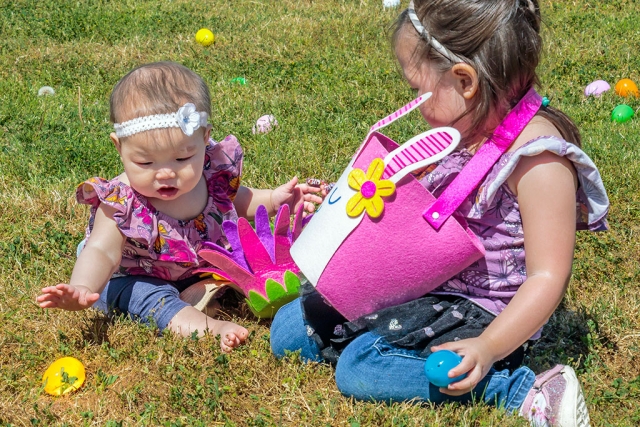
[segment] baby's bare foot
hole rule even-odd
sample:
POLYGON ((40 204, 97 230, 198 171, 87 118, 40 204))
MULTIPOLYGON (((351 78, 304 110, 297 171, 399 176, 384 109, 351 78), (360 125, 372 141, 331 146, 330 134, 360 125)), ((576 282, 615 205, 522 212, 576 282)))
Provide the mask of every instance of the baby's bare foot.
POLYGON ((191 336, 195 333, 200 337, 209 334, 215 336, 220 336, 220 345, 223 352, 229 352, 244 343, 248 336, 248 331, 243 327, 234 323, 212 318, 207 316, 197 309, 192 306, 187 306, 178 312, 171 320, 168 325, 168 329, 178 334, 186 337, 191 336))
POLYGON ((243 344, 248 336, 248 331, 243 327, 234 323, 225 321, 217 321, 215 325, 210 329, 210 333, 220 336, 220 344, 222 352, 230 352, 235 348, 243 344))

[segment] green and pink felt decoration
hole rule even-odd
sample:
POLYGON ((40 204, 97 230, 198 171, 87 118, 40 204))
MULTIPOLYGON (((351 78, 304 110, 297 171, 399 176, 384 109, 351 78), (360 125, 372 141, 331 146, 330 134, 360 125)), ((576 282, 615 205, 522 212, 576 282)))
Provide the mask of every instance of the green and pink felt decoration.
POLYGON ((255 217, 255 230, 245 218, 240 218, 237 222, 225 221, 222 226, 232 250, 228 250, 212 243, 205 243, 204 247, 198 254, 214 267, 199 269, 197 273, 210 273, 227 280, 244 294, 251 310, 258 318, 271 318, 280 307, 298 297, 300 282, 298 275, 300 271, 289 253, 293 241, 300 235, 304 221, 302 208, 296 212, 291 229, 289 205, 283 205, 276 215, 272 229, 266 207, 259 205, 255 217))

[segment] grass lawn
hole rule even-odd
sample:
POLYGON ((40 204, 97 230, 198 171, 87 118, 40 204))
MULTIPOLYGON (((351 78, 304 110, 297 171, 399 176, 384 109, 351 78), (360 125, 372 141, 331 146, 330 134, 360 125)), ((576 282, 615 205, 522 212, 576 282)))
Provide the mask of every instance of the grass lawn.
MULTIPOLYGON (((239 322, 252 332, 247 344, 229 356, 220 354, 216 338, 180 339, 125 320, 108 321, 96 312, 43 311, 33 302, 41 287, 68 280, 89 211, 75 203, 74 188, 83 179, 97 175, 109 178, 119 173, 119 158, 109 139, 108 97, 115 82, 137 64, 159 60, 177 60, 201 74, 212 88, 214 139, 233 133, 239 138, 246 154, 244 184, 271 188, 294 175, 336 180, 372 123, 412 99, 410 90, 402 81, 389 46, 388 29, 400 9, 383 9, 381 0, 147 1, 0 0, 0 349, 0 425, 128 426, 133 425, 193 426, 232 425, 240 426, 311 425, 325 426, 526 425, 525 421, 484 405, 375 404, 351 401, 338 393, 331 368, 319 364, 303 365, 293 357, 278 362, 269 351, 269 321, 257 321, 245 306, 225 305, 223 316, 239 322), (80 391, 58 399, 43 393, 41 378, 46 366, 61 356, 75 356, 87 367, 87 381, 80 391), (252 135, 251 126, 262 114, 273 114, 281 125, 268 135, 252 135), (205 49, 193 40, 200 27, 210 27, 216 35, 215 45, 205 49), (56 95, 39 98, 38 88, 52 85, 56 95), (231 84, 234 77, 246 77, 247 85, 231 84)), ((573 277, 568 294, 548 327, 545 338, 535 345, 527 362, 537 373, 559 362, 574 365, 584 388, 593 426, 640 425, 640 190, 640 115, 623 125, 610 122, 613 107, 624 102, 637 111, 640 99, 622 99, 612 91, 599 98, 584 98, 583 89, 591 81, 602 78, 613 84, 623 77, 640 83, 640 3, 636 0, 590 1, 540 1, 544 16, 545 55, 539 70, 544 84, 539 91, 575 119, 582 131, 584 148, 601 170, 611 201, 609 233, 579 233, 573 277)), ((425 129, 417 112, 385 132, 400 142, 425 129)))

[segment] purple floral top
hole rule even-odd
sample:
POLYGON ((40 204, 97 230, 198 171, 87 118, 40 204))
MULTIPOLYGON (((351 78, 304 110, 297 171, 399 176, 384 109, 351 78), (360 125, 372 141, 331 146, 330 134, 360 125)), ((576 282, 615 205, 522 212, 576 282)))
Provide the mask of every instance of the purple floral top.
POLYGON ((126 238, 119 271, 113 276, 132 275, 147 275, 173 281, 181 280, 192 276, 194 269, 208 265, 197 253, 205 241, 216 243, 223 246, 227 243, 220 224, 225 220, 237 220, 237 214, 233 205, 233 201, 240 184, 243 154, 242 150, 236 138, 230 135, 220 142, 210 141, 205 153, 204 176, 206 180, 209 195, 207 204, 202 213, 192 220, 183 221, 172 218, 158 211, 140 194, 117 178, 108 181, 98 177, 91 178, 78 186, 76 192, 76 198, 79 203, 91 205, 90 218, 85 237, 88 238, 92 230, 97 208, 102 202, 116 209, 114 219, 119 229, 126 238))
MULTIPOLYGON (((533 156, 547 150, 571 160, 577 172, 580 185, 577 191, 577 229, 604 230, 608 228, 606 220, 609 202, 597 168, 584 152, 574 145, 554 137, 542 137, 529 142, 513 152, 503 154, 476 191, 462 205, 458 211, 466 218, 470 228, 479 238, 486 250, 487 255, 433 291, 434 294, 453 294, 468 298, 496 315, 503 310, 527 278, 522 221, 517 198, 511 191, 506 182, 522 156, 533 156)), ((445 157, 420 180, 424 187, 438 197, 473 156, 468 151, 462 150, 445 157)), ((531 338, 538 338, 538 333, 531 338)))

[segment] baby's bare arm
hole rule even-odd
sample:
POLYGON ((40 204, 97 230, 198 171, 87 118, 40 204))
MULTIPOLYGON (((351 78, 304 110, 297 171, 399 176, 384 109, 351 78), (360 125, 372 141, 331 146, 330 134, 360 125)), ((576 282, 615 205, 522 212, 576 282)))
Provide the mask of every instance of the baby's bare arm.
POLYGON ((270 216, 275 215, 280 207, 285 204, 289 205, 291 212, 295 212, 303 204, 306 213, 312 213, 315 209, 315 204, 321 204, 326 193, 326 190, 306 184, 307 183, 298 184, 298 179, 295 177, 288 182, 272 190, 268 189, 257 189, 241 186, 237 193, 234 203, 238 216, 246 218, 250 220, 254 219, 256 210, 259 205, 265 205, 270 216))
POLYGON ((114 209, 101 204, 96 213, 93 230, 75 264, 69 284, 60 284, 42 289, 42 294, 36 300, 42 308, 59 308, 69 310, 81 310, 89 307, 98 300, 99 296, 112 274, 118 268, 121 258, 125 238, 120 232, 113 218, 114 209))

